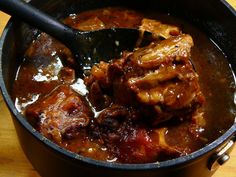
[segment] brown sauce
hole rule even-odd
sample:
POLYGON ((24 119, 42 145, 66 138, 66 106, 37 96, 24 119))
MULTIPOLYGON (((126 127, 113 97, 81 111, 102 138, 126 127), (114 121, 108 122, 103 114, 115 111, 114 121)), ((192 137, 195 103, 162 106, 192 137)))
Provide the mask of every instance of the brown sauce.
MULTIPOLYGON (((205 34, 195 27, 186 22, 166 14, 159 14, 145 13, 145 15, 134 11, 126 10, 121 8, 109 9, 84 12, 79 15, 70 15, 64 22, 75 28, 87 30, 91 30, 99 28, 122 27, 136 27, 140 25, 143 17, 158 20, 165 24, 177 25, 184 33, 189 34, 193 37, 194 46, 191 50, 191 60, 198 75, 201 91, 205 97, 205 101, 201 108, 204 113, 205 126, 194 126, 192 121, 170 121, 159 124, 154 128, 142 123, 135 125, 129 122, 122 125, 124 128, 120 127, 120 132, 127 133, 128 139, 120 139, 119 156, 113 146, 106 145, 106 138, 98 138, 97 131, 95 118, 103 111, 94 106, 92 109, 93 113, 86 110, 81 102, 86 102, 87 106, 91 106, 91 102, 88 96, 87 91, 83 84, 76 84, 76 73, 73 68, 73 56, 67 48, 54 39, 43 33, 38 36, 30 46, 25 54, 25 58, 19 68, 14 85, 13 94, 15 98, 15 104, 18 110, 23 113, 33 126, 45 136, 61 146, 73 152, 96 159, 112 162, 125 163, 145 163, 165 160, 188 154, 201 148, 210 143, 224 133, 235 122, 235 107, 234 100, 235 80, 226 57, 213 41, 210 40, 205 34), (58 119, 65 122, 62 129, 66 133, 63 138, 60 133, 55 132, 57 139, 53 138, 51 132, 44 132, 49 130, 54 131, 52 127, 44 127, 38 128, 38 122, 28 117, 34 117, 36 113, 40 115, 41 108, 48 109, 48 111, 61 117, 58 119), (161 136, 165 136, 165 141, 168 145, 166 150, 161 149, 153 153, 154 145, 150 142, 159 141, 161 136), (71 108, 66 107, 67 105, 49 108, 46 103, 54 104, 54 100, 73 100, 71 108), (79 86, 79 96, 72 91, 68 90, 63 86, 57 90, 57 94, 51 94, 51 92, 60 85, 72 85, 79 86), (92 131, 87 132, 86 125, 87 116, 92 118, 90 128, 92 131), (82 108, 84 111, 83 119, 78 120, 75 116, 82 108), (81 126, 71 129, 67 129, 68 124, 77 124, 81 126), (74 109, 68 115, 68 111, 57 113, 61 109, 74 109), (131 158, 126 155, 131 152, 135 155, 131 158), (71 117, 71 121, 66 120, 65 116, 71 117), (134 135, 129 137, 131 131, 134 135), (70 137, 76 134, 75 138, 70 137), (155 132, 158 127, 158 133, 155 132), (61 141, 64 137, 65 141, 61 141), (133 144, 141 144, 140 146, 133 144)), ((102 107, 107 106, 104 100, 102 107)), ((128 108, 129 115, 133 111, 128 108)), ((79 83, 84 82, 80 78, 79 83)), ((121 117, 124 115, 119 113, 121 117)))

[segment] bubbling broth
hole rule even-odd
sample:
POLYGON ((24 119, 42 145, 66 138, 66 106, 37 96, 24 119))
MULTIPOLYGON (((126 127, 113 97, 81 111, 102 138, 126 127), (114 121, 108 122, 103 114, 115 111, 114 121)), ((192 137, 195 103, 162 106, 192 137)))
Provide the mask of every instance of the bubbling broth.
POLYGON ((13 92, 16 107, 36 129, 44 136, 67 150, 95 159, 115 163, 149 163, 171 159, 186 155, 195 151, 212 142, 232 126, 235 120, 235 106, 234 101, 235 83, 234 76, 226 57, 219 47, 201 31, 192 25, 168 14, 149 13, 143 13, 128 9, 111 7, 73 14, 64 19, 64 23, 74 28, 86 31, 99 29, 119 27, 140 29, 140 40, 142 40, 146 30, 153 35, 148 40, 148 44, 137 43, 137 47, 132 51, 124 51, 119 58, 101 61, 93 66, 82 79, 78 77, 78 70, 75 59, 69 49, 55 39, 44 33, 39 34, 26 50, 23 61, 19 67, 14 84, 13 92))

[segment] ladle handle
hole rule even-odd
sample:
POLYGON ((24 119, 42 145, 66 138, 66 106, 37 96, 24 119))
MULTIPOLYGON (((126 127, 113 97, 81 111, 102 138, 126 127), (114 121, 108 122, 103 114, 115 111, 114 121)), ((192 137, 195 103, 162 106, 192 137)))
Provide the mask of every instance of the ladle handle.
POLYGON ((43 12, 29 4, 21 0, 0 0, 0 10, 16 18, 18 18, 34 27, 35 27, 45 32, 59 40, 66 44, 67 44, 69 39, 67 38, 71 38, 74 34, 73 35, 73 30, 69 27, 59 22, 52 17, 43 12))

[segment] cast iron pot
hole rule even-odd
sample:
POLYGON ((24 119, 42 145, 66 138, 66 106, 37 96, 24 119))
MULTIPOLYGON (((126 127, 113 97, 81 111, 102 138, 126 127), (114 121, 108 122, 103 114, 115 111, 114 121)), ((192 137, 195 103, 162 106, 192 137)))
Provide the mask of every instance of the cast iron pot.
MULTIPOLYGON (((30 161, 37 171, 44 177, 72 177, 76 176, 97 177, 119 177, 123 176, 134 177, 207 177, 212 175, 219 165, 221 165, 229 159, 229 154, 235 142, 236 128, 236 124, 230 125, 228 130, 220 137, 212 143, 197 151, 187 156, 159 163, 143 164, 116 164, 103 162, 90 159, 65 150, 43 137, 40 133, 36 132, 21 114, 16 109, 10 95, 17 68, 21 62, 15 59, 22 55, 30 42, 31 42, 37 31, 29 26, 16 19, 11 19, 4 31, 0 43, 0 81, 2 93, 12 115, 13 120, 22 148, 30 161)), ((32 0, 30 3, 52 15, 59 18, 74 12, 108 6, 125 6, 133 8, 144 9, 148 9, 152 11, 170 12, 179 17, 189 21, 200 28, 211 38, 217 43, 226 55, 234 73, 236 70, 236 13, 225 1, 213 0, 196 0, 192 1, 186 0, 180 0, 176 1, 168 0, 121 0, 117 1, 113 0, 32 0)))

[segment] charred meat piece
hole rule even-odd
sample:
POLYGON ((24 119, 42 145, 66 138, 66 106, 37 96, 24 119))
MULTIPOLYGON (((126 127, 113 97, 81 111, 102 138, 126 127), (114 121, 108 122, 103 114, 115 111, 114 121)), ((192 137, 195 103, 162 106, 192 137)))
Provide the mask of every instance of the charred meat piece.
POLYGON ((35 103, 27 107, 25 114, 30 123, 46 137, 53 140, 59 144, 65 139, 71 139, 75 137, 80 133, 80 129, 89 125, 90 119, 93 115, 93 114, 89 108, 88 103, 79 95, 70 88, 70 86, 65 85, 61 85, 53 91, 47 96, 40 99, 35 103))

